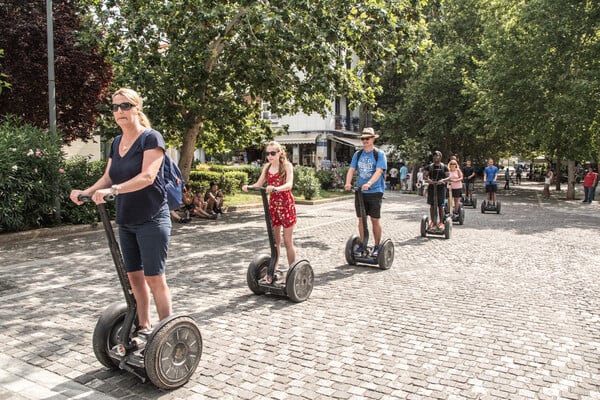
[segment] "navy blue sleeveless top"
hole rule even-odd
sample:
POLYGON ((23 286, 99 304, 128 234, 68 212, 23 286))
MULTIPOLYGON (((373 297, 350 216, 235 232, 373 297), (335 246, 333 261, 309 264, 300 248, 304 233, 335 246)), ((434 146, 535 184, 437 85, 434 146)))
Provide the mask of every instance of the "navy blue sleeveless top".
MULTIPOLYGON (((138 224, 146 222, 156 215, 167 202, 162 165, 156 178, 152 184, 138 191, 120 194, 116 198, 116 224, 138 224)), ((165 149, 165 140, 157 130, 146 129, 135 141, 125 155, 121 157, 118 150, 122 135, 116 137, 112 144, 109 156, 111 160, 111 166, 109 170, 109 176, 113 184, 120 184, 133 178, 141 172, 144 151, 156 148, 165 149)))

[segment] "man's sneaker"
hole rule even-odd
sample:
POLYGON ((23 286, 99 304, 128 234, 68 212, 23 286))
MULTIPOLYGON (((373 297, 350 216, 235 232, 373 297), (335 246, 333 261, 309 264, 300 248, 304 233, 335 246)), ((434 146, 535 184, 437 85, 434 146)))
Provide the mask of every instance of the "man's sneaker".
POLYGON ((372 255, 373 257, 377 257, 379 253, 380 248, 378 245, 373 248, 372 255))
POLYGON ((362 254, 364 250, 363 246, 364 245, 360 244, 354 249, 354 254, 361 255, 362 255, 362 254))
POLYGON ((429 222, 429 227, 432 228, 434 227, 434 222, 432 221, 429 222))
POLYGON ((443 230, 445 227, 444 223, 442 222, 441 221, 438 225, 438 229, 441 230, 443 230))

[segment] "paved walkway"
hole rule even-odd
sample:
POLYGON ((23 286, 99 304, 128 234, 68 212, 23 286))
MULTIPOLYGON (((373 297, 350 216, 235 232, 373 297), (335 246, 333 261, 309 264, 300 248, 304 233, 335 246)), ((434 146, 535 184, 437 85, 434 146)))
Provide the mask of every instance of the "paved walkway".
POLYGON ((205 347, 198 369, 188 384, 174 391, 161 391, 125 372, 105 370, 95 359, 90 338, 101 310, 122 297, 102 230, 56 229, 49 235, 0 237, 0 399, 318 399, 600 399, 600 282, 598 278, 600 205, 560 200, 541 201, 541 185, 527 182, 506 192, 501 190, 502 214, 496 216, 467 208, 465 226, 455 225, 451 240, 419 236, 419 219, 428 210, 421 197, 389 191, 384 199, 384 236, 394 240, 396 255, 391 270, 346 265, 343 253, 346 240, 356 229, 351 200, 298 206, 299 220, 295 235, 299 256, 310 260, 315 273, 315 287, 309 300, 298 305, 276 297, 252 295, 245 283, 246 269, 254 254, 268 250, 263 217, 260 208, 227 214, 215 222, 198 221, 174 226, 168 271, 175 312, 189 314, 200 324, 205 347))

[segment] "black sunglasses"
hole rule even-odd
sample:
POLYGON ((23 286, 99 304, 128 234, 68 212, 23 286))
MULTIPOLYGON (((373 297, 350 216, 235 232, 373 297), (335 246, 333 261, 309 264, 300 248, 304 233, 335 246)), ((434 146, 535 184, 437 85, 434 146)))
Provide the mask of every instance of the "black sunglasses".
POLYGON ((267 156, 271 155, 269 156, 274 156, 278 153, 280 152, 278 151, 272 151, 268 152, 267 150, 266 154, 267 156))
POLYGON ((367 141, 371 139, 373 137, 363 137, 362 136, 361 141, 367 141))
POLYGON ((112 104, 111 106, 112 112, 117 112, 120 107, 122 111, 127 111, 131 109, 134 105, 128 102, 123 102, 125 103, 117 104, 112 104))

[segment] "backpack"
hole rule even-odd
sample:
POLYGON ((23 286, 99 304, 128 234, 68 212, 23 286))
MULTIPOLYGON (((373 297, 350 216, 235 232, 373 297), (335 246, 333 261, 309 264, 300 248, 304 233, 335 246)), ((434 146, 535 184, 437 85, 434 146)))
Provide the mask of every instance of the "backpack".
MULTIPOLYGON (((378 159, 379 151, 375 148, 373 148, 374 158, 377 165, 378 159)), ((362 149, 357 152, 357 163, 364 151, 364 149, 362 149)), ((383 168, 384 176, 387 169, 388 168, 383 168)))
MULTIPOLYGON (((377 164, 378 158, 378 151, 375 147, 373 150, 374 154, 374 158, 377 164)), ((362 155, 364 150, 365 149, 362 149, 358 151, 357 160, 358 161, 362 155)))
MULTIPOLYGON (((176 163, 171 159, 165 151, 163 162, 162 169, 166 194, 169 207, 169 210, 177 210, 183 203, 183 191, 185 182, 180 169, 176 163)), ((142 150, 144 146, 147 131, 146 129, 142 135, 141 142, 142 150)))

